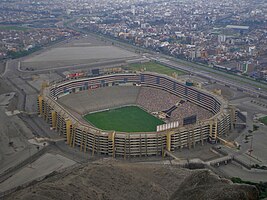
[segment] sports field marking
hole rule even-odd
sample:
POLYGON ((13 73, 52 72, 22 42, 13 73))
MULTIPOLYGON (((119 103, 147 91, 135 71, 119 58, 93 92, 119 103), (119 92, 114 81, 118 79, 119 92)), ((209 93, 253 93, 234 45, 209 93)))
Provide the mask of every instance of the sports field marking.
POLYGON ((90 123, 94 125, 94 126, 103 130, 112 130, 122 132, 151 132, 156 131, 157 124, 158 125, 160 125, 165 123, 165 122, 148 113, 140 108, 136 106, 126 106, 128 107, 124 107, 115 109, 111 109, 107 111, 105 111, 89 114, 84 116, 84 119, 88 121, 90 123))

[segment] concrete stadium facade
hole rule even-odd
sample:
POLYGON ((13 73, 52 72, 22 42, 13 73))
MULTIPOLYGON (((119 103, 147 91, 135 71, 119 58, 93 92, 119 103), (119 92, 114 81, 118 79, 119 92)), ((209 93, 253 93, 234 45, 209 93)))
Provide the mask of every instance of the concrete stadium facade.
POLYGON ((94 77, 88 77, 70 80, 66 80, 56 83, 50 84, 50 86, 45 88, 38 98, 38 111, 40 116, 44 118, 50 125, 54 129, 60 134, 65 136, 67 144, 73 147, 78 146, 82 152, 89 152, 93 155, 98 154, 102 154, 116 157, 120 156, 126 158, 140 156, 162 155, 167 151, 174 151, 185 147, 192 148, 199 142, 202 146, 206 140, 215 140, 219 137, 230 132, 236 119, 235 109, 228 105, 228 102, 221 97, 201 89, 187 86, 176 79, 165 75, 145 72, 146 73, 131 73, 111 74, 94 77), (195 124, 179 127, 174 129, 157 132, 150 132, 128 133, 110 131, 104 131, 83 122, 74 115, 57 101, 62 96, 86 90, 95 89, 101 87, 111 87, 115 85, 134 85, 157 88, 168 92, 208 110, 213 113, 213 116, 207 120, 199 121, 195 124))

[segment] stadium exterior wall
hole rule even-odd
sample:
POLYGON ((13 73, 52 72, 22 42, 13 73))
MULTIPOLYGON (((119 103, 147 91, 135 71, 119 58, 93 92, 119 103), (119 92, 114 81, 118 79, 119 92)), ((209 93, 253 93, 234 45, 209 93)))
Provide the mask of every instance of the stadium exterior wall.
POLYGON ((202 144, 209 139, 215 140, 219 136, 228 133, 233 127, 234 120, 236 119, 234 108, 230 107, 226 101, 220 97, 206 91, 187 86, 176 79, 160 74, 150 73, 127 73, 123 74, 113 74, 96 77, 88 77, 80 79, 70 80, 66 80, 52 84, 48 87, 44 89, 43 93, 38 97, 38 107, 39 115, 45 119, 50 125, 54 129, 60 134, 65 136, 67 144, 73 147, 78 146, 80 150, 85 152, 89 151, 92 155, 99 154, 109 155, 114 157, 119 156, 126 158, 134 156, 142 156, 161 155, 166 151, 174 151, 183 147, 192 148, 198 143, 202 144), (111 132, 103 131, 81 121, 65 108, 57 102, 57 99, 72 92, 77 92, 94 88, 111 86, 119 84, 128 84, 139 85, 161 89, 169 92, 211 111, 214 114, 209 120, 199 121, 195 124, 179 127, 172 130, 168 130, 160 132, 138 133, 124 133, 112 131, 111 132))

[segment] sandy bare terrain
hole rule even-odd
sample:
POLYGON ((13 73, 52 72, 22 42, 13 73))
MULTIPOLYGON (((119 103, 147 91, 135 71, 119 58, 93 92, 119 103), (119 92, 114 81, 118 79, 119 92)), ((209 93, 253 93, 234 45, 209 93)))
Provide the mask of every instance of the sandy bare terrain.
POLYGON ((58 154, 54 155, 55 154, 46 153, 41 157, 37 160, 31 164, 25 167, 15 174, 8 179, 1 183, 0 184, 0 192, 2 192, 26 183, 30 181, 32 181, 40 177, 44 176, 53 172, 54 171, 62 170, 63 168, 68 167, 75 164, 75 162, 65 157, 58 154))
POLYGON ((20 66, 22 70, 30 71, 43 70, 49 69, 53 70, 60 67, 77 67, 81 66, 85 67, 104 62, 110 62, 114 61, 118 62, 125 62, 125 60, 136 58, 140 56, 133 52, 113 46, 112 44, 104 39, 95 38, 90 36, 83 36, 78 38, 73 38, 52 46, 51 47, 47 47, 27 57, 23 58, 20 66))
POLYGON ((133 53, 128 51, 123 50, 113 46, 97 46, 93 47, 70 47, 54 48, 50 50, 39 55, 37 55, 24 61, 25 62, 37 62, 52 61, 69 60, 100 59, 107 59, 124 58, 136 56, 137 55, 133 53))
POLYGON ((99 163, 91 164, 53 176, 41 182, 11 194, 7 199, 24 199, 31 200, 36 199, 43 200, 54 199, 61 200, 78 199, 90 199, 94 200, 101 199, 113 199, 120 200, 125 199, 129 200, 134 199, 143 200, 161 200, 170 199, 191 200, 198 199, 196 200, 233 199, 257 199, 258 193, 255 187, 240 185, 234 185, 229 181, 223 180, 206 170, 200 170, 192 171, 167 165, 133 164, 110 162, 112 163, 99 163))
POLYGON ((233 99, 240 98, 248 96, 247 94, 241 92, 231 88, 224 86, 214 83, 216 84, 212 84, 205 86, 205 90, 206 89, 210 91, 213 91, 215 89, 220 89, 223 97, 230 100, 233 99))
POLYGON ((7 81, 4 81, 4 80, 0 78, 0 94, 5 94, 6 93, 13 92, 12 88, 5 82, 7 81))
POLYGON ((4 72, 6 63, 2 61, 1 63, 0 61, 0 74, 4 72))

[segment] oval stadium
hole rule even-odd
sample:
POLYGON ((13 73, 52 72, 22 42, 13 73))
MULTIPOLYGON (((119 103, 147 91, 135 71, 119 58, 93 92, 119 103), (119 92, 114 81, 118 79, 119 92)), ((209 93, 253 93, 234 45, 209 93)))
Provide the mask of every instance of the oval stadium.
POLYGON ((117 73, 98 76, 64 80, 56 83, 52 83, 42 91, 38 98, 38 109, 39 115, 50 124, 51 128, 55 130, 61 135, 65 137, 67 144, 73 147, 79 147, 81 151, 87 152, 93 155, 108 155, 114 157, 122 157, 126 158, 140 156, 162 155, 167 151, 169 152, 184 148, 193 148, 197 144, 204 145, 205 141, 214 142, 223 135, 227 134, 233 127, 233 123, 235 119, 235 111, 222 97, 196 87, 188 86, 183 82, 171 77, 164 75, 150 72, 130 73, 117 73))

